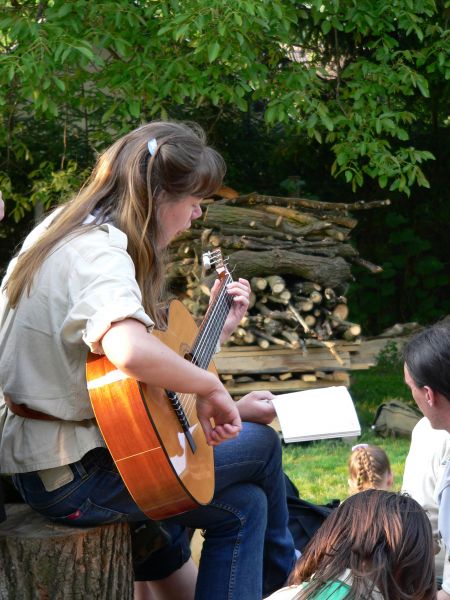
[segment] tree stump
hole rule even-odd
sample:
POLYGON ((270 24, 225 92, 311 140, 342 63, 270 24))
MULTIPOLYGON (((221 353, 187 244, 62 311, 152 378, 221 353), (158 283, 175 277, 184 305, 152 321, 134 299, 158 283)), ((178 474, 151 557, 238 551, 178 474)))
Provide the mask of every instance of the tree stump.
POLYGON ((43 517, 25 504, 6 504, 7 520, 0 525, 0 600, 133 600, 133 576, 130 533, 127 523, 112 524, 89 528, 75 528, 57 524, 43 517))

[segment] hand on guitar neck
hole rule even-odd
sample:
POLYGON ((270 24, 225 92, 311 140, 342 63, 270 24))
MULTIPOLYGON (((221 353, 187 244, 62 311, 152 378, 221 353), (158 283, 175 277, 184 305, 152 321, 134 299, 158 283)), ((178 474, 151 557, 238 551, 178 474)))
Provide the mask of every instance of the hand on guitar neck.
MULTIPOLYGON (((249 281, 240 277, 239 280, 230 282, 227 286, 227 291, 233 298, 229 313, 222 330, 220 338, 221 343, 225 342, 233 332, 247 311, 249 305, 250 289, 249 281)), ((216 296, 220 289, 221 283, 218 278, 211 289, 211 296, 210 303, 214 302, 216 296)))
POLYGON ((103 350, 107 358, 121 371, 140 382, 165 389, 174 389, 180 392, 197 395, 196 405, 198 417, 209 445, 216 445, 226 440, 237 436, 241 428, 241 420, 235 403, 217 376, 209 371, 201 369, 180 356, 148 331, 142 323, 133 319, 126 319, 113 324, 102 339, 103 350), (210 420, 213 419, 214 428, 210 420))

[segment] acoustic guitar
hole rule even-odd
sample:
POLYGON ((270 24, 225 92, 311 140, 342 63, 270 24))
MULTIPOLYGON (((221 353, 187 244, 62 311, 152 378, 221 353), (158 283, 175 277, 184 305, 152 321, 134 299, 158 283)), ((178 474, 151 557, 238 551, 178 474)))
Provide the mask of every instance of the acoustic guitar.
MULTIPOLYGON (((194 394, 179 393, 175 390, 152 387, 132 379, 119 370, 104 356, 92 354, 88 355, 86 368, 89 396, 99 428, 127 489, 140 509, 152 519, 162 519, 191 510, 210 501, 214 491, 214 467, 213 450, 207 443, 196 413, 196 398, 194 394)), ((199 328, 190 314, 181 302, 174 300, 169 305, 167 330, 152 333, 178 354, 201 368, 217 373, 211 360, 217 346, 222 328, 228 315, 232 300, 225 287, 232 279, 219 250, 204 254, 204 265, 214 265, 220 279, 220 289, 210 306, 199 328)))

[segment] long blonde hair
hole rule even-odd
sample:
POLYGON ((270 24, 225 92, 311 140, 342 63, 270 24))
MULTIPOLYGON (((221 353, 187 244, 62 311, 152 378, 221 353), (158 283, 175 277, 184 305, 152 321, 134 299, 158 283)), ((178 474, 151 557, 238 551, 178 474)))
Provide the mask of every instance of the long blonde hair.
POLYGON ((144 307, 157 326, 161 326, 164 320, 160 306, 164 289, 164 255, 157 248, 159 234, 158 207, 161 203, 178 201, 187 196, 202 198, 211 194, 220 187, 225 173, 225 164, 221 156, 212 148, 207 146, 204 132, 198 125, 190 123, 155 121, 138 128, 119 139, 100 156, 90 177, 77 195, 57 214, 46 232, 26 251, 20 254, 16 265, 5 286, 11 307, 15 307, 24 292, 29 293, 35 275, 50 252, 70 236, 78 234, 107 220, 124 232, 128 238, 127 250, 135 265, 137 281, 142 293, 144 307), (85 219, 90 214, 96 215, 93 225, 84 225, 85 219), (150 152, 148 143, 154 140, 153 144, 150 152))

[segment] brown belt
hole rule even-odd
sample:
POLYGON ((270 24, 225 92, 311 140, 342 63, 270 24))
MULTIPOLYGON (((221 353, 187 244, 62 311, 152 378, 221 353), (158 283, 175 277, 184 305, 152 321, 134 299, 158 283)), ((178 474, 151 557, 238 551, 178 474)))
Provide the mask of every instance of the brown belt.
POLYGON ((17 404, 12 401, 11 397, 5 394, 4 397, 6 405, 10 411, 19 416, 25 418, 41 420, 52 421, 60 421, 61 419, 43 412, 28 408, 25 404, 17 404))

